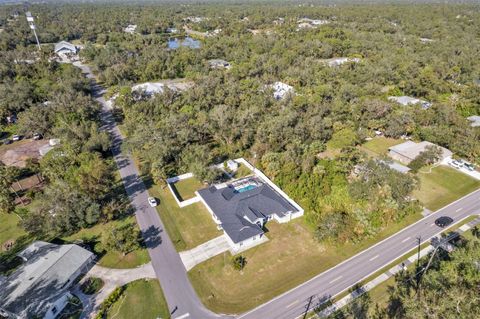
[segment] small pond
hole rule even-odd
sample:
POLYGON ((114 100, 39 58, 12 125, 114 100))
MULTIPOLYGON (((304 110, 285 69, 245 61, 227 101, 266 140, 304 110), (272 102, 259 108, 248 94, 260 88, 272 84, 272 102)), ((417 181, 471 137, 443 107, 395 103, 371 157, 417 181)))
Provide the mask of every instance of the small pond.
POLYGON ((168 48, 171 49, 177 49, 181 46, 187 47, 193 49, 197 49, 201 47, 201 42, 190 37, 187 37, 183 39, 174 38, 176 39, 169 39, 168 42, 168 48))

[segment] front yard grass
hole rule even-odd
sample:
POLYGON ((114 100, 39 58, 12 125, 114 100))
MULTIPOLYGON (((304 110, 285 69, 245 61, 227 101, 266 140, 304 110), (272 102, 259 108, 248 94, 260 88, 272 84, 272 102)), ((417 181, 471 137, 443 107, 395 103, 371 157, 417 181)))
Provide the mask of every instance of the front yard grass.
POLYGON ((149 191, 150 195, 159 199, 157 210, 173 243, 178 251, 187 250, 195 247, 222 234, 217 228, 210 214, 200 202, 181 208, 177 204, 173 196, 166 186, 162 187, 158 185, 153 184, 149 191))
POLYGON ((101 240, 102 233, 111 227, 125 223, 136 223, 134 216, 129 216, 121 220, 112 221, 105 224, 98 224, 90 228, 83 229, 76 233, 62 239, 68 242, 73 242, 77 240, 82 240, 87 243, 91 243, 94 251, 97 255, 101 256, 98 261, 98 265, 109 268, 118 268, 122 269, 129 268, 134 268, 138 266, 149 262, 150 260, 147 249, 143 248, 133 251, 123 256, 122 253, 115 251, 103 251, 101 240))
POLYGON ((445 166, 438 166, 431 169, 431 171, 425 168, 420 171, 417 175, 420 179, 420 189, 414 191, 413 196, 422 202, 425 207, 433 211, 435 211, 444 206, 464 196, 480 187, 480 181, 474 179, 465 174, 459 172, 452 168, 445 166))
POLYGON ((20 218, 16 215, 12 213, 8 214, 4 213, 0 213, 0 252, 3 251, 3 245, 8 241, 14 241, 21 236, 25 234, 25 232, 22 228, 18 226, 19 221, 20 223, 20 218))
POLYGON ((370 155, 373 155, 380 156, 387 155, 388 151, 389 148, 393 146, 404 142, 404 140, 391 138, 381 137, 376 137, 371 140, 363 144, 360 148, 366 150, 368 154, 369 153, 375 153, 370 155))
POLYGON ((152 319, 161 318, 165 319, 170 318, 168 307, 159 284, 158 280, 147 280, 141 279, 127 284, 122 296, 114 303, 108 311, 106 317, 112 319, 129 319, 133 318, 152 319))
POLYGON ((205 187, 205 185, 200 182, 197 178, 193 177, 191 177, 171 184, 172 188, 177 192, 180 201, 188 200, 189 199, 195 197, 195 191, 205 187))
POLYGON ((194 267, 189 273, 190 280, 202 301, 208 308, 216 312, 225 313, 239 313, 249 310, 306 281, 377 242, 385 238, 421 218, 421 214, 409 216, 399 223, 388 227, 374 238, 369 239, 357 244, 348 243, 340 245, 333 245, 321 244, 314 239, 312 231, 302 218, 281 225, 273 222, 267 224, 269 241, 263 244, 245 251, 242 256, 246 257, 247 264, 242 272, 234 269, 230 261, 231 257, 229 253, 222 254, 208 260, 194 267))

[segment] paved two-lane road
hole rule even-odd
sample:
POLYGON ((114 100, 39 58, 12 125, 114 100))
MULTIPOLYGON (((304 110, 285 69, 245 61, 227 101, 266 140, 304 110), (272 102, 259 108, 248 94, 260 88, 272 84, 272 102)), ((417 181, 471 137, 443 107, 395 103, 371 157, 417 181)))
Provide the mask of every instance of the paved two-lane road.
POLYGON ((103 125, 102 129, 110 133, 112 141, 112 152, 128 196, 135 211, 136 219, 144 238, 152 263, 155 273, 159 280, 173 319, 194 319, 227 318, 229 317, 215 314, 204 307, 189 281, 185 267, 171 241, 155 208, 150 207, 148 203, 148 192, 130 155, 122 155, 121 148, 123 138, 109 109, 103 96, 103 88, 97 84, 88 66, 77 62, 73 63, 82 70, 91 81, 94 98, 102 105, 101 116, 103 125))
POLYGON ((472 193, 434 213, 353 257, 319 275, 299 286, 245 314, 238 316, 239 319, 293 319, 304 315, 307 309, 312 310, 321 302, 344 291, 418 246, 417 238, 420 237, 422 244, 444 230, 435 225, 434 221, 441 216, 450 216, 456 223, 471 215, 480 214, 480 189, 472 193))

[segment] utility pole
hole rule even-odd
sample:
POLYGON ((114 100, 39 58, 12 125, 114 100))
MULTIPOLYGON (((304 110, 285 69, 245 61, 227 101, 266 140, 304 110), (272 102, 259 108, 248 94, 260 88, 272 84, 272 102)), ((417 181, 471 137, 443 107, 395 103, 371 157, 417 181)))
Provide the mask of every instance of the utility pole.
POLYGON ((36 33, 36 27, 34 23, 34 18, 29 10, 28 12, 27 10, 26 15, 27 21, 29 25, 30 29, 32 29, 33 33, 34 33, 38 48, 39 52, 41 49, 38 37, 36 33))
POLYGON ((416 285, 417 293, 418 295, 419 281, 420 278, 418 273, 419 271, 420 253, 421 236, 418 236, 417 239, 418 243, 417 256, 416 275, 416 285))

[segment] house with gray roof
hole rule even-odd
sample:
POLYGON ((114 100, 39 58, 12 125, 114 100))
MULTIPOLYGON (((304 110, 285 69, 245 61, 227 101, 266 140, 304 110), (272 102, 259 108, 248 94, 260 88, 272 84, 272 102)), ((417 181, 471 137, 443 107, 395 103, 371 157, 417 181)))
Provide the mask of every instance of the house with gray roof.
POLYGON ((391 96, 387 98, 389 99, 387 100, 395 102, 403 106, 416 105, 421 105, 422 109, 427 109, 431 107, 432 103, 421 99, 420 99, 408 96, 391 96))
POLYGON ((274 219, 281 224, 303 215, 303 210, 296 203, 292 201, 267 178, 262 178, 263 173, 249 176, 227 183, 215 185, 202 189, 196 192, 199 197, 210 213, 213 219, 224 232, 227 239, 233 251, 240 251, 252 246, 261 241, 264 235, 263 227, 267 221, 274 219))
POLYGON ((389 156, 393 159, 408 165, 412 161, 421 153, 425 151, 427 147, 432 146, 436 146, 440 148, 442 152, 439 161, 442 161, 452 156, 452 152, 449 150, 427 141, 423 141, 418 143, 412 141, 408 141, 403 143, 393 146, 389 148, 389 156))
POLYGON ((480 116, 477 115, 468 117, 466 118, 471 122, 470 125, 472 127, 480 127, 480 116))
POLYGON ((74 45, 68 42, 64 41, 60 41, 59 43, 55 44, 55 47, 54 52, 58 55, 73 55, 77 54, 78 50, 78 48, 74 45))
POLYGON ((94 259, 94 254, 75 244, 63 245, 57 245, 37 240, 17 255, 24 260, 22 265, 7 277, 0 277, 0 317, 9 318, 42 318, 51 319, 56 318, 67 304, 70 297, 69 289, 78 277, 87 272, 94 259))

